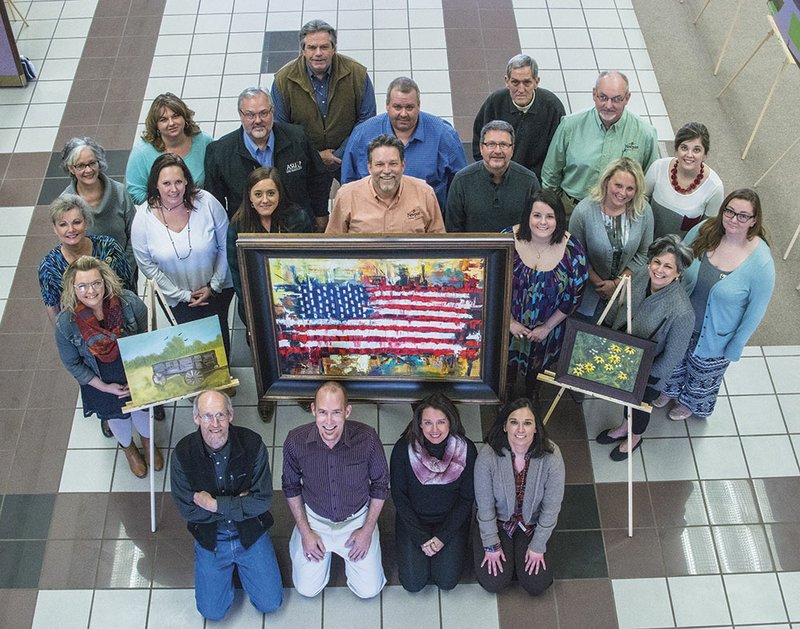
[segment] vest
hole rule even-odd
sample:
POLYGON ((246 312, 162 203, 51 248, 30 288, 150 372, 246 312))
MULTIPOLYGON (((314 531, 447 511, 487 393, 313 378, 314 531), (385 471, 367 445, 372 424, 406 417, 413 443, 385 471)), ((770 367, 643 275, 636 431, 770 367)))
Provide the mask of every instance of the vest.
POLYGON ((350 134, 358 119, 367 71, 365 67, 349 57, 336 53, 333 57, 328 89, 328 115, 324 121, 317 105, 315 94, 309 78, 305 59, 302 55, 279 70, 274 79, 284 103, 287 116, 290 121, 303 127, 317 150, 337 149, 350 134))
MULTIPOLYGON (((178 459, 193 492, 206 491, 213 496, 219 495, 215 477, 214 464, 207 454, 200 431, 198 430, 189 436, 181 440, 176 447, 174 454, 178 459)), ((252 430, 234 425, 229 425, 230 456, 226 473, 239 481, 232 489, 231 495, 238 495, 251 487, 253 482, 252 474, 259 449, 263 444, 261 437, 252 430)), ((269 510, 255 517, 235 523, 243 547, 248 548, 266 531, 272 526, 273 519, 269 510)), ((216 552, 217 523, 197 523, 189 521, 187 525, 189 531, 201 546, 212 552, 216 552)))

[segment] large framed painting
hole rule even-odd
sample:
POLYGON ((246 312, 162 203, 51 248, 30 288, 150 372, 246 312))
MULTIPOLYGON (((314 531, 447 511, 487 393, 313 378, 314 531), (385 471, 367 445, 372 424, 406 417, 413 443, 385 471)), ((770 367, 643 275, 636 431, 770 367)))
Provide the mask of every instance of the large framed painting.
POLYGON ((500 400, 505 386, 513 245, 511 234, 374 236, 354 235, 268 234, 264 235, 240 235, 237 244, 247 321, 259 395, 271 399, 309 399, 322 381, 341 380, 353 399, 392 401, 414 400, 437 390, 461 402, 492 403, 500 400))
POLYGON ((555 378, 556 382, 571 385, 582 390, 612 398, 622 403, 637 405, 641 404, 654 358, 656 345, 653 341, 646 340, 601 326, 570 318, 568 318, 555 378))

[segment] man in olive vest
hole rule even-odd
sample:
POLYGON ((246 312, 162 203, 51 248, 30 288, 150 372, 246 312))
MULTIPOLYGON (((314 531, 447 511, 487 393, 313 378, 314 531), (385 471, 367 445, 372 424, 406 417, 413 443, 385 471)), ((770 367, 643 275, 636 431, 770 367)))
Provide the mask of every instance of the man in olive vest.
POLYGON ((335 29, 323 20, 312 20, 305 24, 299 32, 300 56, 283 67, 275 75, 271 93, 277 121, 301 125, 310 137, 332 177, 340 179, 341 157, 350 134, 355 125, 376 115, 376 106, 374 88, 367 73, 366 67, 349 57, 336 53, 337 38, 335 29))

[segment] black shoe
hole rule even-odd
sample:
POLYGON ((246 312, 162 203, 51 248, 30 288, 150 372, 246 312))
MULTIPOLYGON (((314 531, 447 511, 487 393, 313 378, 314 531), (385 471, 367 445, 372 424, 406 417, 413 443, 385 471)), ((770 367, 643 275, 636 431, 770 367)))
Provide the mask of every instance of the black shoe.
POLYGON ((310 401, 299 401, 298 400, 297 405, 307 413, 311 413, 311 406, 312 402, 310 401))
POLYGON ((104 436, 108 438, 112 438, 114 436, 108 424, 107 420, 101 420, 101 431, 104 436))
POLYGON ((165 410, 162 404, 154 407, 154 419, 157 421, 164 421, 166 416, 165 410))
POLYGON ((611 429, 607 429, 598 434, 595 440, 598 444, 605 445, 610 445, 627 438, 627 435, 622 437, 611 437, 609 433, 610 433, 611 429))
MULTIPOLYGON (((620 444, 615 447, 610 453, 610 457, 613 461, 618 462, 625 461, 628 457, 628 453, 620 451, 620 444)), ((644 439, 640 438, 637 444, 634 446, 632 451, 635 452, 641 445, 644 439)))
POLYGON ((270 422, 273 418, 275 414, 276 407, 276 403, 272 401, 263 399, 259 401, 257 406, 259 415, 262 421, 266 423, 270 422))

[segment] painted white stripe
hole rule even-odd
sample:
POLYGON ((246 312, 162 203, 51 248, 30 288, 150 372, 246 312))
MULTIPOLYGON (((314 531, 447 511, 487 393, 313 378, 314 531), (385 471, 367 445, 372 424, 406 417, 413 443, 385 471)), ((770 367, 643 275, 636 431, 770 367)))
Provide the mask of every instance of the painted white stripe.
POLYGON ((362 329, 367 326, 391 328, 397 330, 404 328, 424 328, 435 327, 444 330, 462 330, 464 324, 446 321, 417 321, 397 319, 388 320, 374 319, 351 319, 344 322, 336 319, 305 319, 281 318, 276 321, 283 328, 292 328, 301 326, 313 328, 319 328, 325 326, 350 327, 362 329))

